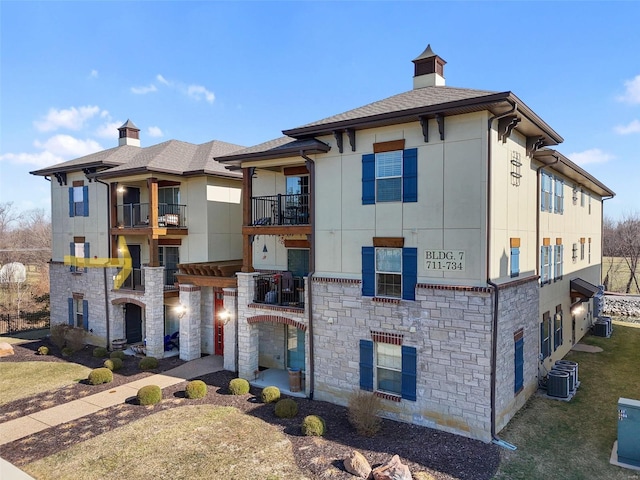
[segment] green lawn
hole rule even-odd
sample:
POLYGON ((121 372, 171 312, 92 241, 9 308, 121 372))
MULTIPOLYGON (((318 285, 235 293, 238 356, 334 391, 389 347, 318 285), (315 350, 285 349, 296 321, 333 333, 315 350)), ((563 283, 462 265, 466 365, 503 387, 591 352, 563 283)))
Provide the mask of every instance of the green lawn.
POLYGON ((632 326, 616 324, 611 339, 589 336, 582 342, 600 347, 605 351, 598 353, 572 352, 565 358, 579 363, 579 377, 581 384, 575 397, 569 402, 548 399, 535 395, 498 436, 518 447, 514 452, 504 451, 501 466, 494 479, 525 480, 573 480, 596 479, 619 480, 640 479, 640 473, 610 465, 609 460, 614 442, 617 438, 617 402, 620 397, 640 399, 640 329, 632 326))

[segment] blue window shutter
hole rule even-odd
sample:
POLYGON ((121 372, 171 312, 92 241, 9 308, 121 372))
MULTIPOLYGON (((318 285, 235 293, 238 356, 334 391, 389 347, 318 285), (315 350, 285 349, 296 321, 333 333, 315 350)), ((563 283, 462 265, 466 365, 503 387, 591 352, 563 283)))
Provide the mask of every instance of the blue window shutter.
POLYGON ((544 329, 544 324, 545 320, 543 319, 542 323, 540 325, 540 339, 541 351, 543 358, 546 358, 545 340, 544 329))
POLYGON ((373 341, 361 339, 360 342, 360 387, 362 390, 373 391, 373 367, 374 353, 373 346, 374 348, 373 341))
POLYGON ((418 193, 417 188, 418 184, 417 179, 417 148, 404 150, 403 155, 403 202, 417 202, 418 193))
POLYGON ((371 297, 375 296, 375 247, 362 247, 362 296, 371 297))
POLYGON ((404 400, 416 401, 417 397, 416 392, 417 366, 417 353, 415 347, 402 346, 402 388, 401 395, 404 400))
POLYGON ((367 154, 362 156, 362 205, 375 204, 375 154, 367 154))
POLYGON ((71 327, 75 325, 74 318, 74 302, 73 298, 68 298, 68 323, 71 327))
POLYGON ((518 392, 523 386, 524 362, 523 337, 515 342, 515 371, 514 392, 518 392))
POLYGON ((69 215, 70 217, 74 217, 74 200, 73 187, 69 187, 68 189, 69 193, 69 215))
POLYGON ((408 300, 415 300, 415 288, 417 281, 417 248, 402 248, 402 298, 408 300))
POLYGON ((88 331, 89 329, 89 321, 88 304, 88 300, 83 300, 83 328, 88 331))
POLYGON ((71 261, 70 268, 70 272, 75 272, 76 270, 74 258, 75 258, 75 245, 72 241, 70 244, 70 251, 71 261))
POLYGON ((83 216, 86 216, 85 217, 89 216, 89 201, 88 190, 88 186, 83 186, 83 204, 84 202, 83 209, 83 216))
POLYGON ((519 274, 519 247, 512 247, 511 250, 511 271, 510 273, 512 277, 518 276, 519 274))

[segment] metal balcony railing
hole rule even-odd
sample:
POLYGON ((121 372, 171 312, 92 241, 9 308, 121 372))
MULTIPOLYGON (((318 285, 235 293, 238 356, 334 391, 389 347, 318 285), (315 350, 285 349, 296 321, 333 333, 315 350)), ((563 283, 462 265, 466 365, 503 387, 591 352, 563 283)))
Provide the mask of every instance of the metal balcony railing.
POLYGON ((178 268, 165 268, 164 275, 164 284, 165 290, 175 289, 176 277, 175 277, 179 270, 178 268))
POLYGON ((144 277, 143 272, 141 268, 133 268, 131 273, 125 280, 122 285, 122 288, 132 290, 144 290, 144 277))
POLYGON ((254 299, 254 303, 304 308, 305 291, 304 286, 304 277, 293 276, 291 272, 283 271, 283 272, 258 275, 255 279, 254 299))
POLYGON ((279 194, 268 196, 252 197, 252 225, 304 225, 309 224, 309 194, 279 194))
MULTIPOLYGON (((145 228, 150 226, 150 215, 149 217, 150 205, 147 203, 133 203, 131 204, 120 204, 116 206, 116 223, 119 228, 145 228)), ((186 228, 186 205, 170 204, 158 204, 158 226, 170 228, 186 228)))

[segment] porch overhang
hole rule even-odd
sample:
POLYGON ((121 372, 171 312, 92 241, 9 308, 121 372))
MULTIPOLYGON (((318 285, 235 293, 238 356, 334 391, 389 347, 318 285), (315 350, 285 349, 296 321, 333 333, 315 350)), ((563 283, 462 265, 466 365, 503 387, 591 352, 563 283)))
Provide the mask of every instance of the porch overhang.
POLYGON ((583 279, 579 278, 574 279, 570 280, 570 294, 572 302, 572 306, 575 304, 585 302, 594 296, 598 291, 598 287, 583 279))

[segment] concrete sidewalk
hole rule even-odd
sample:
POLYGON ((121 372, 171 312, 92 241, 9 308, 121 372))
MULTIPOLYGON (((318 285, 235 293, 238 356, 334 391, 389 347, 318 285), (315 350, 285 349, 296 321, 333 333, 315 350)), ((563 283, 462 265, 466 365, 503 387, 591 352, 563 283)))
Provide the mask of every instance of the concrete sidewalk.
MULTIPOLYGON (((137 395, 138 390, 145 385, 158 385, 161 389, 210 373, 216 372, 223 369, 223 357, 207 356, 186 363, 168 371, 139 380, 118 386, 108 390, 28 415, 11 420, 0 424, 0 445, 12 442, 49 428, 95 413, 100 410, 120 404, 137 395)), ((9 463, 0 458, 0 480, 27 480, 32 478, 9 463)))

